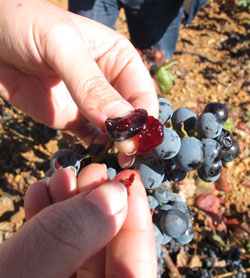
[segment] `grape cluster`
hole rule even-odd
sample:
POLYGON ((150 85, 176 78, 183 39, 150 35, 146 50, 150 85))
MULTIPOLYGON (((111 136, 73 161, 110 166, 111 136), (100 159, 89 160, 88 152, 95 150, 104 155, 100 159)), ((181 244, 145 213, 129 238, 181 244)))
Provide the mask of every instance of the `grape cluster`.
POLYGON ((185 177, 185 173, 197 170, 199 177, 206 182, 214 182, 219 178, 223 164, 223 162, 230 162, 236 158, 239 153, 239 146, 237 141, 233 138, 231 133, 222 127, 228 118, 228 111, 224 104, 216 102, 209 103, 204 109, 201 115, 197 117, 195 113, 188 108, 183 107, 174 111, 170 103, 164 98, 159 98, 160 110, 160 117, 164 125, 164 140, 154 151, 155 155, 164 162, 170 176, 177 170, 179 178, 175 175, 175 181, 179 181, 185 177))
POLYGON ((214 102, 207 105, 199 117, 189 108, 182 107, 174 111, 170 102, 164 98, 159 98, 159 119, 148 115, 144 109, 137 109, 126 117, 121 117, 105 120, 105 130, 111 141, 110 145, 106 146, 94 144, 86 149, 81 144, 74 144, 68 149, 59 150, 52 156, 50 164, 51 168, 46 174, 47 181, 56 169, 69 167, 75 171, 76 175, 87 165, 93 162, 106 163, 109 177, 112 180, 121 169, 118 162, 117 153, 113 152, 113 141, 120 142, 132 137, 138 142, 138 148, 134 165, 130 167, 139 171, 148 196, 149 205, 151 210, 157 246, 157 253, 160 264, 159 269, 163 266, 161 246, 168 243, 172 240, 178 244, 184 245, 190 242, 195 234, 191 223, 193 219, 191 209, 178 194, 171 192, 170 182, 179 182, 185 178, 188 172, 196 170, 200 178, 207 182, 213 182, 218 179, 224 162, 229 162, 236 158, 239 152, 239 145, 230 132, 222 127, 228 118, 227 108, 221 103, 214 102))

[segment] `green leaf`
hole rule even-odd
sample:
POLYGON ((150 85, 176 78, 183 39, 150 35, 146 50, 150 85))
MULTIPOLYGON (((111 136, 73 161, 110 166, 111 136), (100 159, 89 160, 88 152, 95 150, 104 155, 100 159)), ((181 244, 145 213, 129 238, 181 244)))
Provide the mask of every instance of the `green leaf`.
POLYGON ((232 133, 233 127, 233 122, 232 118, 228 118, 224 125, 223 124, 223 128, 227 130, 232 133))
POLYGON ((221 237, 217 234, 213 234, 212 239, 213 237, 213 240, 217 242, 224 247, 225 247, 226 244, 225 243, 221 237))

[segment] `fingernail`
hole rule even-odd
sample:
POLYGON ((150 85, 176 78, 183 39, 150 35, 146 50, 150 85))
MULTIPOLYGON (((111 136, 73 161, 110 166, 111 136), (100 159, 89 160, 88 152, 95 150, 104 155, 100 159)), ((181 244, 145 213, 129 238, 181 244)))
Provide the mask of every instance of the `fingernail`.
POLYGON ((69 166, 65 168, 68 169, 72 171, 75 175, 77 175, 77 171, 75 167, 73 166, 69 166))
POLYGON ((107 165, 104 163, 100 164, 102 165, 105 171, 106 173, 107 171, 107 165))
POLYGON ((87 195, 85 198, 95 204, 104 214, 109 215, 113 215, 119 212, 126 206, 127 202, 127 189, 122 183, 113 181, 110 181, 105 183, 101 186, 87 195))
POLYGON ((115 101, 111 103, 110 103, 104 107, 104 111, 108 117, 109 118, 122 117, 127 115, 135 109, 130 105, 124 101, 118 100, 120 101, 115 101))

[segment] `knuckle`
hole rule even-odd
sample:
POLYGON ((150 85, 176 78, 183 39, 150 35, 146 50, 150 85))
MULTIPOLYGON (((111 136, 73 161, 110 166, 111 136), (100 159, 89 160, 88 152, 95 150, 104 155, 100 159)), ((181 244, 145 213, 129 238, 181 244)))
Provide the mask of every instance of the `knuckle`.
POLYGON ((72 217, 72 213, 75 213, 67 206, 67 210, 60 206, 57 205, 53 206, 49 207, 50 211, 45 213, 38 214, 36 218, 37 222, 37 226, 39 230, 43 235, 46 238, 51 241, 66 245, 75 250, 81 252, 79 245, 79 239, 84 238, 82 232, 83 229, 74 221, 75 217, 72 217))

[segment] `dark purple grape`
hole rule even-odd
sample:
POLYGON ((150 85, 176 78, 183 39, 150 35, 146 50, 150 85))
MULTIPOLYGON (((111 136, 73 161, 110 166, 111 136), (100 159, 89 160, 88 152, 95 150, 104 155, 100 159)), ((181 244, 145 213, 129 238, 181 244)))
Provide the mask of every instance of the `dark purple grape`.
POLYGON ((87 154, 88 152, 86 148, 84 148, 84 146, 78 143, 74 143, 76 144, 72 144, 70 147, 70 149, 74 152, 80 157, 81 157, 87 154))
POLYGON ((159 187, 164 178, 165 174, 165 171, 161 163, 158 159, 152 158, 150 159, 145 159, 137 162, 135 166, 135 167, 140 173, 142 181, 146 189, 153 189, 159 187))
POLYGON ((158 69, 158 65, 155 63, 151 65, 150 70, 150 74, 153 78, 154 77, 158 69))
POLYGON ((163 98, 159 98, 159 120, 164 124, 168 123, 170 120, 173 114, 173 109, 172 105, 167 99, 163 98))
POLYGON ((228 117, 228 111, 225 105, 221 103, 217 102, 214 102, 207 104, 203 111, 203 113, 209 112, 215 114, 222 124, 224 124, 226 121, 228 117))
POLYGON ((170 159, 174 157, 179 151, 181 146, 181 140, 178 134, 173 130, 168 128, 164 128, 163 130, 164 132, 164 137, 162 143, 156 147, 153 151, 153 154, 157 157, 164 160, 170 159))
POLYGON ((187 174, 187 172, 181 169, 177 168, 175 169, 173 169, 169 175, 169 177, 172 181, 176 182, 176 183, 181 181, 184 180, 187 174))
POLYGON ((178 238, 185 233, 188 227, 189 223, 188 219, 185 213, 177 209, 172 209, 168 211, 161 211, 163 212, 160 217, 160 223, 162 231, 168 235, 173 238, 178 238))
POLYGON ((222 153, 221 149, 221 145, 216 141, 213 139, 209 139, 203 139, 202 142, 204 147, 205 155, 205 159, 204 164, 209 165, 211 165, 221 160, 222 153))
POLYGON ((230 162, 234 160, 239 154, 240 151, 239 146, 237 140, 233 139, 232 140, 232 145, 230 149, 226 151, 223 151, 222 154, 222 161, 225 162, 230 162))
POLYGON ((221 160, 213 164, 209 165, 205 164, 200 168, 199 169, 199 170, 203 175, 208 177, 209 178, 215 177, 216 176, 221 173, 222 166, 222 162, 221 160))
POLYGON ((196 130, 198 134, 201 138, 215 138, 219 136, 222 130, 222 125, 221 123, 215 114, 213 114, 208 112, 202 114, 197 118, 196 125, 196 130))
POLYGON ((171 192, 167 191, 160 187, 159 187, 155 189, 152 194, 153 194, 154 198, 160 203, 164 204, 169 202, 169 201, 173 199, 173 194, 171 192))
POLYGON ((76 153, 69 149, 62 149, 53 154, 53 155, 50 162, 51 168, 54 171, 58 169, 65 168, 71 166, 73 166, 76 170, 77 173, 80 169, 80 164, 81 164, 78 157, 76 153))
POLYGON ((184 127, 185 131, 190 131, 194 129, 195 127, 196 120, 197 118, 195 114, 191 109, 184 107, 183 107, 174 111, 174 112, 171 119, 174 129, 181 131, 181 128, 184 123, 184 127))
POLYGON ((91 144, 87 149, 87 152, 93 156, 97 156, 105 147, 105 145, 96 143, 91 144))
POLYGON ((222 130, 219 136, 214 139, 221 145, 222 151, 226 151, 230 149, 232 145, 232 141, 233 139, 231 133, 227 130, 222 128, 222 130))
POLYGON ((200 179, 206 182, 214 182, 218 180, 220 176, 221 173, 220 173, 217 175, 213 177, 210 177, 204 174, 204 173, 199 167, 198 171, 198 175, 200 179))
POLYGON ((185 231, 186 232, 177 238, 175 238, 175 242, 176 241, 181 244, 184 245, 188 243, 192 240, 194 236, 194 232, 192 224, 189 224, 188 229, 185 231))
POLYGON ((162 205, 159 207, 158 208, 159 211, 168 211, 172 209, 173 207, 172 206, 168 204, 163 204, 165 205, 162 205))
POLYGON ((176 166, 181 169, 188 172, 199 168, 203 165, 204 161, 204 148, 202 142, 194 137, 185 137, 187 138, 182 138, 181 142, 181 146, 180 150, 176 156, 172 159, 176 166))

